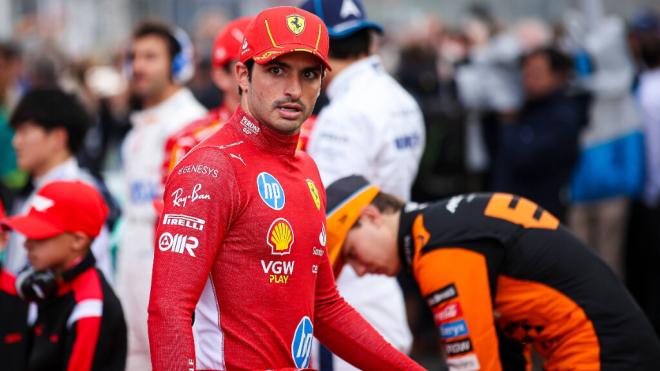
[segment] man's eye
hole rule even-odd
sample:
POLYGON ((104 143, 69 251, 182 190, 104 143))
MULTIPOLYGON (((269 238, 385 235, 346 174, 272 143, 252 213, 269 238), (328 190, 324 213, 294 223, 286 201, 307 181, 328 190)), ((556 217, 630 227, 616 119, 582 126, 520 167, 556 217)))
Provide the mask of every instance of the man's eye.
POLYGON ((315 71, 305 71, 304 73, 304 77, 309 80, 313 80, 317 78, 318 77, 318 73, 315 71))
POLYGON ((283 72, 281 68, 277 66, 274 66, 270 68, 270 72, 275 75, 279 75, 283 72))

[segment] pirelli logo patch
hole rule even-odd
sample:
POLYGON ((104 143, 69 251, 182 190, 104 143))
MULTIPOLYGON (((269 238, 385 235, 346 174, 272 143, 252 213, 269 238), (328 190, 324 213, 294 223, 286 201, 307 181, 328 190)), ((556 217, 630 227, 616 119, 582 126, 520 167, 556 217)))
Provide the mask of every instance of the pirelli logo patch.
POLYGON ((441 304, 445 302, 458 296, 457 291, 453 283, 433 292, 425 297, 428 306, 432 309, 441 304))
POLYGON ((473 347, 470 339, 461 340, 457 341, 449 342, 445 344, 445 349, 447 356, 453 356, 468 353, 473 351, 473 347))

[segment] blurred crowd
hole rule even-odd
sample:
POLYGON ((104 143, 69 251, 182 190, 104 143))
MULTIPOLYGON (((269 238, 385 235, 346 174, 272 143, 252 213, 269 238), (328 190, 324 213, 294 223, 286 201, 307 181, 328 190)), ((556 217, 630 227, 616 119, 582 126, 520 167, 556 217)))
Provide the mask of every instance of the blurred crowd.
MULTIPOLYGON (((467 8, 461 22, 450 22, 432 13, 397 31, 386 29, 375 45, 387 69, 414 98, 422 109, 426 131, 426 145, 411 196, 413 201, 423 202, 460 193, 490 191, 515 193, 532 199, 567 223, 575 233, 597 252, 620 276, 660 334, 660 209, 660 8, 640 9, 630 20, 614 16, 592 2, 585 2, 552 23, 534 17, 509 23, 499 22, 485 6, 467 8)), ((131 162, 125 139, 136 123, 136 112, 144 111, 145 97, 160 83, 148 69, 135 70, 128 47, 103 57, 69 57, 55 44, 21 39, 19 29, 15 39, 0 40, 0 194, 8 214, 21 212, 25 200, 39 185, 40 170, 33 157, 49 158, 53 153, 34 153, 45 150, 30 145, 30 133, 16 129, 16 110, 30 91, 57 87, 79 98, 89 118, 75 132, 80 138, 68 147, 79 168, 102 189, 111 209, 105 239, 109 249, 105 258, 98 253, 110 282, 114 281, 121 241, 135 225, 125 210, 135 197, 157 195, 157 190, 129 187, 131 162)), ((194 96, 200 113, 221 106, 224 94, 213 81, 212 44, 216 32, 225 25, 223 20, 201 22, 190 43, 189 60, 182 61, 190 74, 181 80, 194 96)), ((413 355, 419 357, 438 348, 430 314, 420 305, 414 285, 402 278, 414 340, 413 355)), ((4 256, 5 265, 12 268, 11 257, 4 256)), ((140 145, 145 139, 133 139, 133 145, 140 145)), ((320 98, 317 111, 328 101, 320 98)))

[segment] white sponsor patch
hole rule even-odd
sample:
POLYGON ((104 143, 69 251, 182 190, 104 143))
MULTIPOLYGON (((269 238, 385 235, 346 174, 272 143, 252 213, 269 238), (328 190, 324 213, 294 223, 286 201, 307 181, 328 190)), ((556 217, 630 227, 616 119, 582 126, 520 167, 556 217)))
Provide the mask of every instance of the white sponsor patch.
POLYGON ((251 121, 246 117, 245 116, 241 119, 240 123, 243 127, 243 132, 248 135, 253 134, 257 134, 260 132, 260 128, 251 121))
POLYGON ((463 200, 464 196, 460 195, 459 196, 455 196, 451 198, 450 199, 447 203, 446 208, 450 213, 454 214, 460 203, 463 200))
POLYGON ((446 363, 450 370, 455 371, 475 371, 480 369, 480 365, 476 355, 472 354, 473 355, 468 355, 460 357, 452 357, 448 358, 446 363))
POLYGON ((162 225, 172 225, 181 226, 197 230, 202 231, 206 222, 202 219, 186 215, 180 214, 164 214, 162 225))
POLYGON ((196 256, 193 250, 197 248, 199 244, 198 240, 196 237, 179 234, 172 235, 171 233, 167 232, 161 234, 159 238, 158 243, 159 250, 164 251, 170 250, 174 252, 182 254, 185 250, 191 257, 196 257, 196 256))
POLYGON ((184 191, 183 188, 178 188, 171 194, 172 200, 173 205, 179 207, 184 207, 189 203, 187 202, 193 203, 199 200, 211 200, 210 194, 201 193, 202 185, 198 183, 193 188, 191 194, 184 195, 184 191))
POLYGON ((31 204, 34 209, 40 212, 42 212, 48 209, 54 205, 54 201, 50 199, 40 195, 35 195, 35 196, 31 204))

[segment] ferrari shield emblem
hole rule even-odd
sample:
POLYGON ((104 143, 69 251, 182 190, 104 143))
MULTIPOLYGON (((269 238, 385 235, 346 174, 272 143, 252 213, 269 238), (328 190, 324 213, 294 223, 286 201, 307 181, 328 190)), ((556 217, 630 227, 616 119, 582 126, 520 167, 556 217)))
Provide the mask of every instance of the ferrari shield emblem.
POLYGON ((293 14, 288 16, 287 15, 286 22, 287 20, 287 25, 290 31, 294 33, 295 35, 299 35, 304 31, 305 25, 305 18, 297 14, 293 14))

